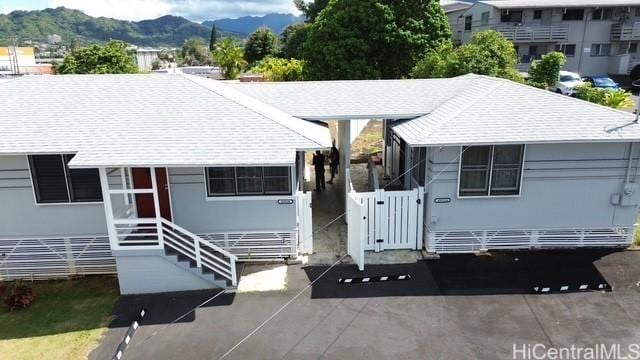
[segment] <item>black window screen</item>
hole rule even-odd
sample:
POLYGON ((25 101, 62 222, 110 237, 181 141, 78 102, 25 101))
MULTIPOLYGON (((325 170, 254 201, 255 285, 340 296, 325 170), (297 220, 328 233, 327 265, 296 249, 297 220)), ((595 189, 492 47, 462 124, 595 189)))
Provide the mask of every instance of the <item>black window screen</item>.
POLYGON ((67 165, 74 155, 31 155, 29 159, 36 199, 38 203, 57 203, 80 202, 95 202, 102 201, 102 192, 98 170, 96 169, 69 169, 67 165))

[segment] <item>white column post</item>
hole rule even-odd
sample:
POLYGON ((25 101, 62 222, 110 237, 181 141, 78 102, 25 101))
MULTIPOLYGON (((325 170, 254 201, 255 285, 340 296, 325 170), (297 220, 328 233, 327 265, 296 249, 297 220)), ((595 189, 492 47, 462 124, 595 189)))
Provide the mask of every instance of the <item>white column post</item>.
POLYGON ((344 184, 344 198, 345 210, 348 199, 348 194, 350 185, 346 176, 346 170, 350 169, 351 147, 351 141, 350 137, 351 129, 351 120, 344 120, 339 122, 339 131, 341 126, 342 128, 341 134, 342 147, 340 151, 341 158, 340 163, 341 174, 344 174, 341 179, 344 184))
POLYGON ((110 240, 110 246, 112 250, 119 248, 118 238, 114 222, 114 216, 112 207, 110 194, 107 174, 105 168, 101 167, 99 170, 99 175, 101 183, 102 192, 103 198, 103 203, 105 214, 108 235, 110 240))
POLYGON ((164 247, 163 240, 162 224, 161 217, 159 201, 159 195, 157 184, 157 180, 156 176, 155 167, 149 167, 152 186, 152 191, 154 203, 154 208, 156 224, 157 228, 158 240, 159 246, 163 248, 164 247))
POLYGON ((304 151, 300 151, 301 152, 298 152, 299 156, 298 163, 298 178, 299 184, 298 182, 299 187, 298 190, 300 191, 304 191, 304 181, 305 161, 305 153, 304 151))

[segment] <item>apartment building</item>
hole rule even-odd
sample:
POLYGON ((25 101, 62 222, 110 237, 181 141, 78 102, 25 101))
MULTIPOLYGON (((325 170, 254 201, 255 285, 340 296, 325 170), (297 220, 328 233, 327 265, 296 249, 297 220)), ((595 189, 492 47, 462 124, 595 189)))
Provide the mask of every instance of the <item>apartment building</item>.
POLYGON ((532 61, 549 52, 561 51, 568 57, 565 70, 577 72, 585 76, 602 74, 627 75, 633 72, 632 77, 640 77, 640 51, 637 46, 640 41, 640 0, 489 0, 477 2, 463 11, 456 11, 457 16, 449 16, 455 40, 459 44, 468 43, 475 32, 491 29, 497 30, 514 43, 520 58, 520 70, 524 71, 528 70, 532 61))

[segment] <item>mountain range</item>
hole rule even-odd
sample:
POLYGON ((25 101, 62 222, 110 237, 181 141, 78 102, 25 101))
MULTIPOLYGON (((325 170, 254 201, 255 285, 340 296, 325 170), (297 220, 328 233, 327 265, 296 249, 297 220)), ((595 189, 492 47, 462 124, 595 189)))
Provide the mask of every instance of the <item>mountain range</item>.
POLYGON ((301 17, 297 17, 290 14, 270 14, 260 17, 243 17, 236 19, 222 19, 211 21, 206 21, 202 24, 192 22, 182 17, 166 15, 156 19, 137 21, 128 21, 102 17, 92 17, 80 11, 61 7, 32 11, 14 11, 8 14, 0 14, 0 45, 24 44, 26 41, 41 42, 45 41, 48 35, 56 34, 61 36, 64 43, 77 42, 83 44, 104 42, 113 39, 122 40, 138 46, 181 46, 186 39, 195 36, 209 39, 212 23, 216 24, 218 31, 218 36, 232 36, 244 38, 261 26, 267 26, 278 34, 288 25, 302 21, 301 17))

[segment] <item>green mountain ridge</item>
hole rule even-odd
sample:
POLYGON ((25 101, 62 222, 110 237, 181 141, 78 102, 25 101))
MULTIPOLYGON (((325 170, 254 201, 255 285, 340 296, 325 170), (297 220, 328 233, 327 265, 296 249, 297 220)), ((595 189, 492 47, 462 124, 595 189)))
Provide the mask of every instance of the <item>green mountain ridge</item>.
MULTIPOLYGON (((0 15, 0 46, 23 44, 27 41, 44 42, 48 35, 56 34, 61 36, 63 43, 68 44, 75 42, 83 44, 104 42, 111 40, 121 40, 139 46, 171 46, 178 47, 182 45, 186 39, 196 36, 208 39, 210 35, 210 27, 195 23, 181 17, 168 15, 153 20, 131 21, 120 20, 103 17, 92 17, 78 10, 69 9, 62 7, 33 11, 14 11, 5 15, 0 15)), ((237 36, 236 34, 219 31, 219 36, 237 36)))

